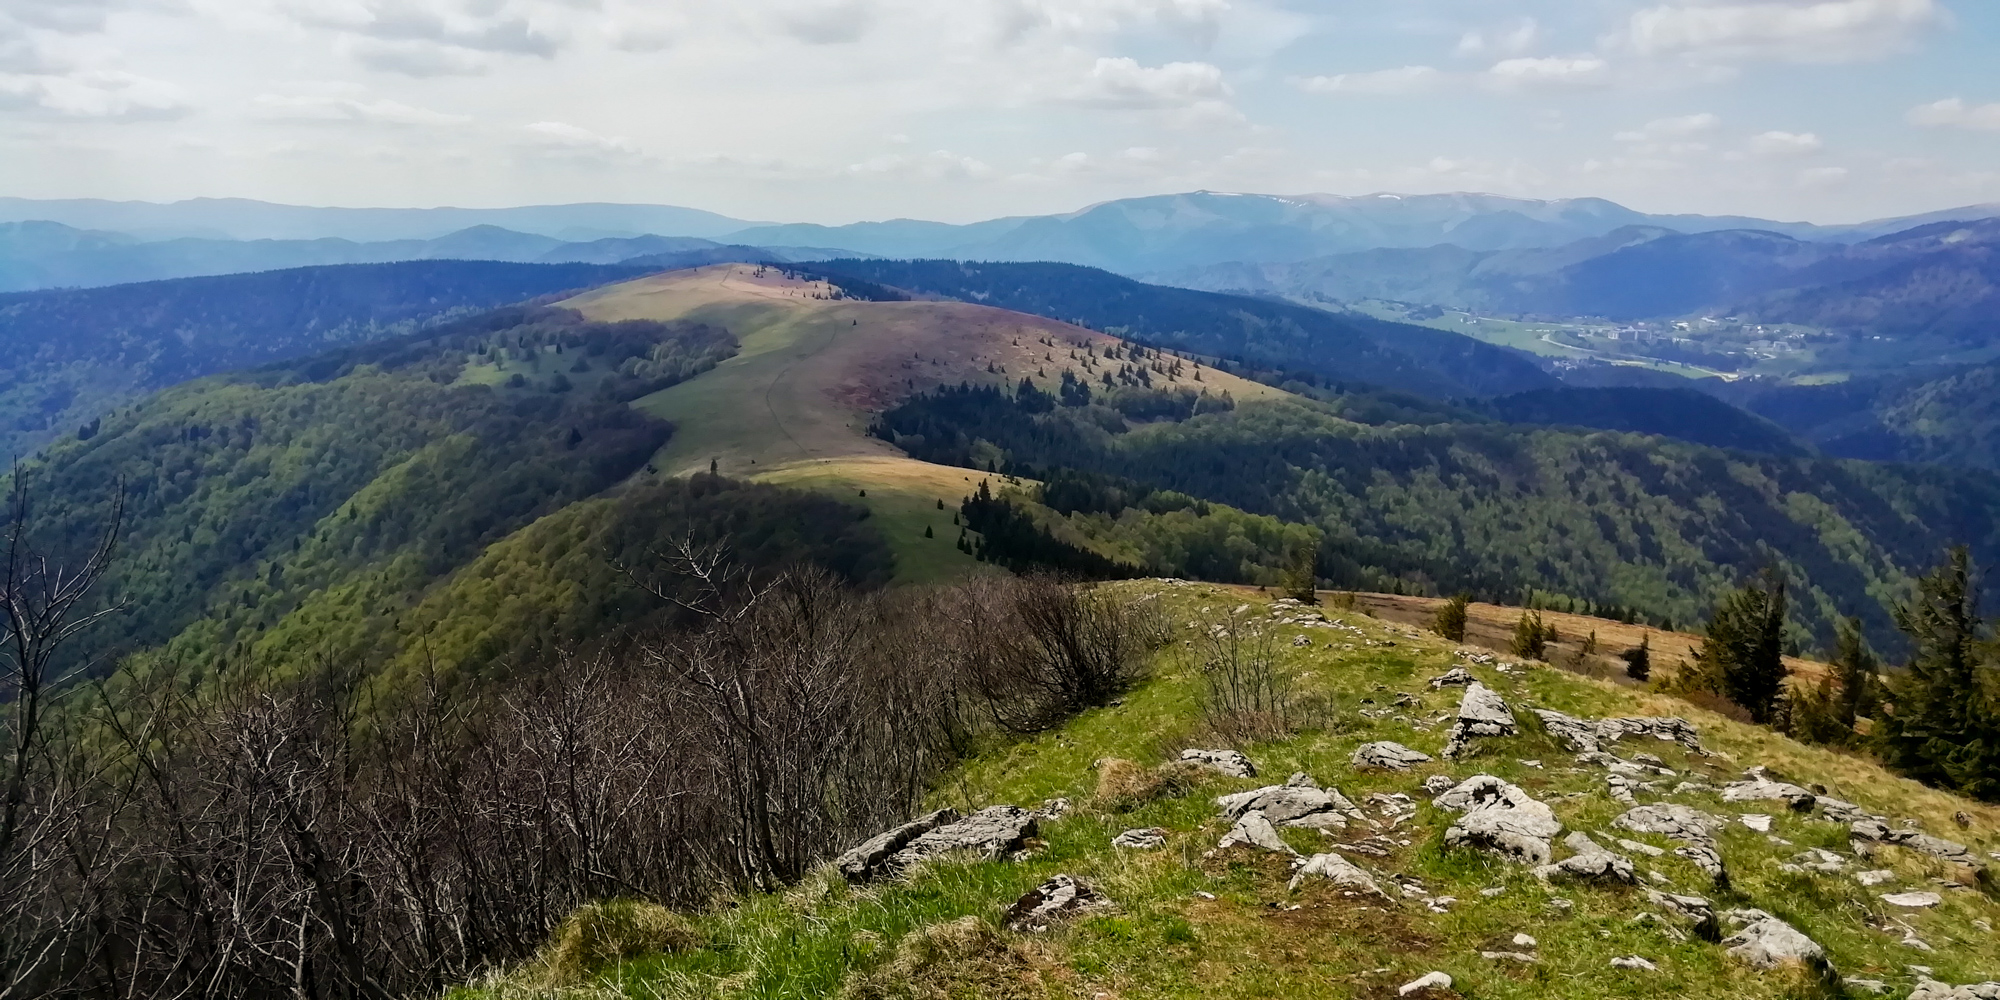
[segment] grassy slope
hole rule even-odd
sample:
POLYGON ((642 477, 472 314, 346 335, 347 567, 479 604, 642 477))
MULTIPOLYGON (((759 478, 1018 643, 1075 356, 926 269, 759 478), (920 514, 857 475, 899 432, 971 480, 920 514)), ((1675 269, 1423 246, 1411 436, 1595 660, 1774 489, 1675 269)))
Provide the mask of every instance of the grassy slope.
MULTIPOLYGON (((1603 844, 1621 807, 1604 795, 1603 771, 1571 769, 1569 756, 1539 734, 1480 741, 1471 759, 1427 764, 1408 774, 1357 774, 1346 762, 1358 743, 1390 738, 1436 754, 1444 727, 1362 716, 1406 691, 1419 697, 1418 720, 1452 709, 1457 692, 1431 693, 1422 681, 1452 663, 1451 645, 1401 625, 1335 611, 1368 637, 1277 624, 1280 655, 1299 691, 1320 703, 1317 722, 1290 738, 1243 747, 1262 770, 1261 781, 1215 778, 1193 792, 1113 815, 1092 799, 1094 761, 1111 755, 1153 764, 1182 746, 1203 745, 1192 662, 1178 645, 1156 659, 1154 679, 1116 705, 973 760, 941 784, 936 803, 967 807, 1071 797, 1079 809, 1043 830, 1047 844, 1022 863, 935 862, 906 882, 855 891, 826 876, 785 894, 743 898, 698 917, 705 948, 616 965, 573 996, 809 998, 830 995, 857 973, 881 967, 908 931, 971 914, 995 922, 1007 904, 1043 878, 1060 871, 1088 878, 1119 903, 1117 911, 1034 936, 1005 935, 1014 952, 976 991, 908 994, 913 996, 1248 997, 1380 997, 1433 968, 1451 974, 1462 996, 1539 1000, 1548 997, 1738 998, 1811 994, 1799 978, 1734 966, 1720 948, 1632 920, 1650 909, 1637 889, 1544 888, 1524 868, 1441 846, 1448 820, 1419 788, 1427 775, 1499 774, 1552 804, 1569 829, 1589 830, 1603 844), (1268 854, 1209 852, 1224 831, 1210 797, 1282 779, 1301 769, 1359 802, 1370 792, 1408 793, 1422 805, 1389 859, 1354 857, 1378 876, 1397 872, 1459 902, 1437 915, 1413 898, 1372 904, 1312 886, 1288 892, 1283 862, 1268 854), (1149 825, 1170 830, 1166 850, 1128 853, 1106 846, 1118 830, 1149 825), (1534 950, 1540 961, 1527 966, 1481 959, 1478 950, 1534 950), (1636 953, 1659 964, 1657 973, 1611 969, 1608 959, 1636 953), (1540 939, 1535 949, 1508 944, 1521 932, 1540 939), (1291 647, 1292 634, 1309 635, 1312 647, 1291 647)), ((1669 889, 1778 913, 1826 947, 1843 975, 1882 978, 1907 990, 1918 962, 1948 982, 2000 977, 2000 940, 1974 922, 2000 920, 2000 905, 1975 889, 1946 889, 1928 881, 1943 870, 1920 856, 1892 849, 1839 875, 1787 875, 1776 866, 1809 846, 1847 852, 1845 827, 1784 814, 1780 803, 1724 805, 1712 791, 1671 798, 1722 816, 1775 812, 1774 840, 1734 823, 1719 836, 1736 888, 1719 895, 1690 863, 1671 855, 1634 860, 1672 880, 1669 889), (1880 892, 1934 888, 1946 897, 1937 910, 1903 912, 1881 902, 1880 892), (1853 870, 1893 868, 1897 882, 1867 890, 1851 878, 1853 870), (1936 950, 1926 954, 1899 944, 1905 923, 1936 950)), ((1683 775, 1719 784, 1756 763, 1984 851, 1995 850, 2000 813, 1891 777, 1863 760, 1801 745, 1658 696, 1544 667, 1514 675, 1473 667, 1516 708, 1549 707, 1580 715, 1679 714, 1694 720, 1714 758, 1696 759, 1670 744, 1622 745, 1620 752, 1652 751, 1683 775), (1972 829, 1960 831, 1950 817, 1964 809, 1972 829)), ((1121 585, 1129 595, 1154 591, 1179 626, 1227 615, 1243 595, 1227 588, 1142 582, 1121 585)), ((531 993, 523 980, 496 976, 467 994, 500 997, 531 993)), ((1300 851, 1315 851, 1320 833, 1286 831, 1300 851)), ((1663 837, 1622 834, 1667 848, 1663 837)), ((959 977, 982 974, 963 961, 959 977)))
MULTIPOLYGON (((753 265, 718 265, 606 286, 562 303, 596 320, 685 319, 725 326, 741 340, 741 352, 709 373, 639 400, 635 405, 676 425, 676 434, 652 463, 664 474, 679 475, 708 469, 711 460, 726 475, 821 489, 866 504, 878 518, 898 558, 898 580, 919 582, 940 579, 980 566, 957 548, 951 515, 979 478, 966 471, 912 460, 890 444, 865 435, 872 416, 909 393, 962 382, 1015 382, 1025 375, 1050 392, 1059 384, 1068 351, 1039 344, 1045 335, 1061 343, 1118 344, 1118 339, 1047 319, 957 302, 877 302, 832 300, 824 283, 793 280, 753 265)), ((1239 401, 1286 397, 1282 391, 1210 369, 1200 387, 1229 392, 1239 401)))

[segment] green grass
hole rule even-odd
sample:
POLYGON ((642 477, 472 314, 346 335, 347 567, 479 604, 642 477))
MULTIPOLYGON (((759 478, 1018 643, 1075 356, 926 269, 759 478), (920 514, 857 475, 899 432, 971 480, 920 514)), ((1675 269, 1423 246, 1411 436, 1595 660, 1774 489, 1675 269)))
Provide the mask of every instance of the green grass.
MULTIPOLYGON (((1553 804, 1568 828, 1673 846, 1661 837, 1614 832, 1609 821, 1624 809, 1603 793, 1603 771, 1581 768, 1531 725, 1522 736, 1481 741, 1470 760, 1431 763, 1406 774, 1356 773, 1346 762, 1359 743, 1392 738, 1436 755, 1443 730, 1361 715, 1406 692, 1417 694, 1416 719, 1455 708, 1457 691, 1430 692, 1422 681, 1450 663, 1449 644, 1361 616, 1336 613, 1393 647, 1367 645, 1326 629, 1303 630, 1314 646, 1278 648, 1308 707, 1307 726, 1289 738, 1245 747, 1261 771, 1259 780, 1210 778, 1194 791, 1114 815, 1091 803, 1096 759, 1117 756, 1150 764, 1203 739, 1192 659, 1178 643, 1157 656, 1153 678, 1113 707, 1087 712, 1059 730, 1012 743, 970 761, 940 784, 932 804, 966 808, 1070 797, 1077 811, 1043 828, 1046 844, 1023 863, 936 862, 910 880, 855 891, 826 873, 790 893, 738 899, 696 917, 706 949, 630 962, 607 973, 595 989, 608 996, 731 996, 765 1000, 830 996, 851 974, 880 966, 911 930, 970 915, 993 921, 1018 894, 1057 871, 1085 877, 1118 902, 1118 909, 1022 942, 1041 962, 1031 974, 1056 995, 1181 998, 1376 997, 1434 968, 1451 974, 1462 996, 1533 1000, 1561 997, 1720 998, 1817 995, 1800 976, 1752 973, 1729 962, 1721 948, 1632 919, 1649 908, 1637 888, 1544 887, 1523 867, 1442 846, 1448 819, 1419 787, 1426 776, 1495 773, 1553 804), (1312 885, 1288 892, 1283 859, 1251 851, 1211 852, 1224 830, 1211 797, 1304 770, 1361 803, 1370 792, 1405 793, 1420 802, 1418 817, 1393 835, 1407 841, 1389 859, 1355 858, 1380 877, 1396 872, 1459 902, 1437 915, 1413 899, 1369 904, 1312 885), (1106 846, 1117 831, 1144 825, 1171 830, 1165 850, 1121 853, 1106 846), (1535 965, 1488 962, 1479 950, 1506 950, 1522 931, 1539 939, 1535 965), (1609 958, 1632 953, 1658 963, 1653 974, 1612 969, 1609 958)), ((1929 888, 1936 864, 1898 850, 1849 868, 1892 867, 1899 883, 1866 890, 1847 875, 1788 875, 1776 866, 1809 846, 1847 852, 1843 827, 1783 813, 1782 804, 1726 805, 1712 792, 1672 798, 1719 815, 1774 813, 1776 842, 1735 823, 1718 836, 1735 885, 1719 894, 1690 862, 1673 856, 1633 858, 1671 880, 1661 888, 1779 914, 1827 948, 1841 973, 1911 985, 1910 963, 1931 965, 1940 980, 1968 982, 2000 977, 2000 941, 1973 921, 2000 921, 2000 904, 1974 890, 1950 890, 1937 910, 1890 913, 1877 894, 1897 888, 1929 888), (1904 947, 1893 917, 1907 923, 1936 950, 1928 955, 1904 947)), ((1677 713, 1694 719, 1715 758, 1697 758, 1671 744, 1623 745, 1621 752, 1651 751, 1679 773, 1718 785, 1752 763, 1767 763, 1795 780, 1825 782, 1832 793, 1986 851, 1995 848, 1996 813, 1886 775, 1862 760, 1800 745, 1648 693, 1540 666, 1515 676, 1472 668, 1516 708, 1547 707, 1582 715, 1677 713), (1963 808, 1976 816, 1972 831, 1957 830, 1948 817, 1963 808)), ((1175 624, 1217 620, 1246 598, 1241 589, 1139 582, 1120 586, 1127 593, 1157 589, 1175 624)), ((1321 834, 1288 829, 1284 834, 1301 852, 1313 852, 1321 834)), ((510 995, 503 976, 464 997, 510 995)))

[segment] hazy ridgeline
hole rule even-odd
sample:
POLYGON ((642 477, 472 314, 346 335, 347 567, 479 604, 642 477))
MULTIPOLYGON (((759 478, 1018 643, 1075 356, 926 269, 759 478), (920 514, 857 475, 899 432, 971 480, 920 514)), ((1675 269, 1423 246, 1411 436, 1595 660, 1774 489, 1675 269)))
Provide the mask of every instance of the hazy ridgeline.
POLYGON ((566 914, 590 900, 631 896, 681 905, 792 882, 847 843, 910 815, 931 779, 997 729, 1038 729, 1118 693, 1164 628, 1143 610, 1045 579, 987 576, 940 589, 862 590, 809 566, 759 576, 739 567, 722 544, 671 544, 630 577, 688 623, 520 663, 506 678, 469 689, 434 676, 384 692, 375 664, 322 658, 281 680, 206 679, 165 668, 57 693, 51 653, 90 618, 75 614, 113 549, 69 574, 28 557, 17 522, 7 592, 8 797, 0 837, 0 997, 392 997, 432 991, 488 966, 527 958, 566 914))

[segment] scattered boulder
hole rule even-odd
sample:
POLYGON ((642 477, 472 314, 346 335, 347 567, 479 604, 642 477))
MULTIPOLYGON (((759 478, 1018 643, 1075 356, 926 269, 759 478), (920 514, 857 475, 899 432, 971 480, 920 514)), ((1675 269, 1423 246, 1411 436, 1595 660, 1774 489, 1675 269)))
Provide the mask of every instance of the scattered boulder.
POLYGON ((1476 775, 1434 799, 1432 804, 1441 809, 1461 814, 1447 830, 1445 839, 1448 846, 1473 847, 1492 851, 1519 863, 1547 865, 1552 856, 1550 841, 1563 827, 1549 806, 1532 798, 1519 787, 1491 775, 1476 775))
POLYGON ((919 835, 888 859, 891 869, 901 870, 929 857, 955 852, 968 852, 987 860, 997 859, 1021 850, 1027 840, 1038 833, 1036 814, 1016 806, 1002 805, 987 808, 919 835))
POLYGON ((1455 665, 1443 674, 1430 679, 1429 686, 1436 691, 1448 686, 1467 686, 1474 682, 1474 678, 1464 667, 1455 665))
POLYGON ((1323 878, 1338 886, 1385 897, 1386 894, 1375 879, 1365 871, 1338 854, 1322 852, 1299 863, 1298 869, 1287 887, 1295 891, 1310 878, 1323 878))
POLYGON ((1824 967, 1827 955, 1821 946, 1787 923, 1762 910, 1750 909, 1736 909, 1723 914, 1724 919, 1740 929, 1721 942, 1730 956, 1758 969, 1772 969, 1788 966, 1824 967))
POLYGON ((1112 846, 1122 848, 1145 850, 1159 849, 1165 845, 1165 830, 1160 828, 1137 828, 1124 831, 1112 840, 1112 846))
POLYGON ((1447 791, 1456 784, 1455 780, 1446 775, 1432 775, 1425 779, 1423 786, 1426 793, 1435 796, 1447 791))
POLYGON ((1611 967, 1646 971, 1657 971, 1657 965, 1653 962, 1640 956, 1632 955, 1631 956, 1613 957, 1609 963, 1611 967))
POLYGON ((1850 991, 1878 995, 1888 995, 1893 989, 1886 983, 1879 980, 1855 977, 1847 977, 1842 980, 1843 985, 1850 991))
POLYGON ((1702 753, 1697 729, 1686 720, 1676 717, 1631 717, 1611 718, 1593 721, 1578 718, 1550 710, 1536 709, 1535 713, 1551 736, 1572 752, 1593 753, 1602 751, 1604 747, 1626 738, 1650 738, 1665 742, 1674 742, 1693 752, 1702 753))
POLYGON ((1871 887, 1892 882, 1896 879, 1895 871, 1882 869, 1858 872, 1855 876, 1856 880, 1863 886, 1871 887))
POLYGON ((1362 816, 1352 803, 1336 790, 1320 788, 1308 775, 1296 774, 1286 783, 1218 797, 1215 801, 1226 819, 1235 820, 1252 811, 1261 812, 1267 820, 1277 825, 1340 829, 1346 824, 1339 819, 1342 814, 1357 818, 1362 816))
POLYGON ((1887 844, 1913 850, 1959 864, 1978 866, 1980 862, 1974 853, 1965 845, 1928 835, 1916 830, 1891 828, 1876 819, 1853 822, 1850 828, 1852 837, 1858 840, 1887 844))
POLYGON ((889 860, 920 836, 959 820, 961 816, 956 810, 945 808, 925 815, 877 835, 848 850, 835 859, 834 864, 837 870, 851 882, 865 882, 889 873, 889 860))
POLYGON ((1703 897, 1672 894, 1648 888, 1644 891, 1649 901, 1670 916, 1689 925, 1697 936, 1710 941, 1720 940, 1720 924, 1709 900, 1703 897))
POLYGON ((1026 893, 1009 908, 1003 922, 1008 929, 1018 932, 1040 932, 1048 930, 1054 923, 1088 912, 1112 908, 1114 903, 1086 883, 1066 874, 1058 874, 1026 893))
POLYGON ((1879 820, 1883 819, 1868 813, 1856 804, 1822 795, 1815 797, 1814 806, 1824 820, 1841 823, 1852 823, 1865 820, 1879 820))
POLYGON ((1818 797, 1812 792, 1798 785, 1773 781, 1761 773, 1761 769, 1753 769, 1752 776, 1747 780, 1726 784, 1720 794, 1724 802, 1783 801, 1794 810, 1804 811, 1813 807, 1818 797))
POLYGON ((1227 849, 1234 846, 1243 845, 1274 852, 1295 855, 1296 851, 1284 842, 1266 815, 1260 811, 1252 810, 1239 817, 1231 829, 1218 844, 1218 849, 1227 849))
POLYGON ((1405 996, 1425 990, 1450 990, 1453 981, 1450 976, 1442 972, 1433 971, 1415 980, 1400 987, 1397 993, 1401 996, 1405 996))
POLYGON ((1927 908, 1939 905, 1943 898, 1935 892, 1923 891, 1904 892, 1883 894, 1880 898, 1891 905, 1908 908, 1927 908))
POLYGON ((1772 830, 1773 817, 1766 814, 1741 814, 1737 818, 1740 823, 1747 828, 1760 833, 1768 833, 1772 830))
POLYGON ((1481 957, 1489 961, 1511 961, 1526 964, 1536 963, 1537 959, 1532 955, 1520 952, 1506 951, 1480 951, 1481 957))
POLYGON ((1987 982, 1955 987, 1935 980, 1923 979, 1909 996, 1909 1000, 2000 1000, 2000 982, 1987 982))
POLYGON ((1791 866, 1803 871, 1817 872, 1823 874, 1837 874, 1844 870, 1847 861, 1840 855, 1820 848, 1811 848, 1792 857, 1791 866))
POLYGON ((1637 884, 1636 869, 1630 860, 1607 850, 1596 843, 1587 834, 1575 830, 1563 842, 1576 854, 1561 862, 1537 867, 1532 874, 1545 881, 1567 880, 1606 884, 1637 884))
POLYGON ((1235 750, 1184 749, 1180 755, 1179 760, 1233 777, 1252 778, 1257 776, 1256 768, 1246 756, 1235 750))
POLYGON ((1612 825, 1625 830, 1659 834, 1682 842, 1684 846, 1674 849, 1675 854, 1689 859, 1710 876, 1718 886, 1728 886, 1728 874, 1712 835, 1726 823, 1720 818, 1677 803, 1662 803, 1632 808, 1615 819, 1612 825))
POLYGON ((1429 762, 1433 759, 1428 755, 1391 741, 1379 741, 1365 744, 1356 749, 1350 760, 1354 767, 1363 769, 1406 770, 1417 764, 1429 762))
POLYGON ((1473 681, 1467 687, 1459 708, 1456 721, 1448 734, 1443 756, 1448 760, 1456 757, 1476 738, 1507 736, 1517 733, 1516 720, 1505 702, 1498 694, 1477 681, 1473 681))
POLYGON ((1606 777, 1607 790, 1610 797, 1616 802, 1626 805, 1637 805, 1638 803, 1633 791, 1634 783, 1626 776, 1614 773, 1606 777))

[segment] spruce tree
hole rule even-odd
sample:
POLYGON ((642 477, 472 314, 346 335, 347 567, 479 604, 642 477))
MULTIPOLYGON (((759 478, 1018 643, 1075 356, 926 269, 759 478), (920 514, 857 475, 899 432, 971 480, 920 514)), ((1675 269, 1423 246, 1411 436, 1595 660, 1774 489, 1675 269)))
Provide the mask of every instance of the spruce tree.
POLYGON ((1984 689, 1992 668, 1992 651, 1977 609, 1970 555, 1962 546, 1952 551, 1946 563, 1919 581, 1918 599, 1895 610, 1897 627, 1910 638, 1914 651, 1906 669, 1888 686, 1887 707, 1878 721, 1876 747, 1887 765, 1905 775, 1933 785, 1987 800, 2000 799, 2000 730, 1991 695, 1984 689))
POLYGON ((1639 682, 1646 682, 1650 677, 1650 634, 1646 634, 1639 645, 1626 650, 1620 655, 1626 664, 1627 677, 1639 682))
POLYGON ((1787 606, 1784 580, 1773 570, 1766 570, 1760 579, 1724 597, 1713 612, 1702 647, 1696 654, 1698 672, 1719 684, 1719 693, 1747 711, 1757 724, 1769 724, 1774 720, 1786 678, 1783 651, 1787 606))
POLYGON ((1465 635, 1468 616, 1467 608, 1470 602, 1470 594, 1460 593, 1450 598, 1438 611, 1436 615, 1434 629, 1441 637, 1454 642, 1463 642, 1465 635))
POLYGON ((1875 715, 1879 700, 1877 688, 1880 662, 1867 644, 1859 619, 1850 617, 1838 622, 1836 649, 1833 664, 1839 689, 1838 718, 1851 729, 1859 717, 1875 715))

